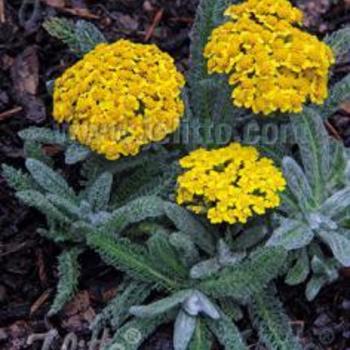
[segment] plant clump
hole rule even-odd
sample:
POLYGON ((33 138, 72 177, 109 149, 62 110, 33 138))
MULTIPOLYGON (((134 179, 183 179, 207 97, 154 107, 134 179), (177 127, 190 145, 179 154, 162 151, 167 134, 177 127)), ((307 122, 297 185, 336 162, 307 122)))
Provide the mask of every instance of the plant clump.
POLYGON ((301 30, 298 26, 302 21, 302 12, 285 0, 249 0, 241 4, 230 6, 224 14, 229 17, 228 21, 214 29, 204 53, 208 61, 208 70, 210 74, 217 73, 229 74, 229 84, 234 87, 232 94, 233 104, 239 107, 251 108, 255 114, 262 113, 266 115, 279 111, 296 113, 301 112, 305 103, 311 102, 317 104, 322 104, 328 95, 328 80, 330 67, 334 62, 334 56, 331 48, 314 36, 301 30))
POLYGON ((162 140, 177 129, 184 110, 184 106, 181 96, 181 90, 184 85, 184 77, 176 68, 172 58, 154 45, 135 44, 127 40, 120 40, 112 44, 100 44, 69 69, 55 82, 54 101, 54 117, 57 122, 68 122, 71 137, 96 152, 105 155, 106 159, 115 160, 122 156, 137 155, 143 145, 162 140))

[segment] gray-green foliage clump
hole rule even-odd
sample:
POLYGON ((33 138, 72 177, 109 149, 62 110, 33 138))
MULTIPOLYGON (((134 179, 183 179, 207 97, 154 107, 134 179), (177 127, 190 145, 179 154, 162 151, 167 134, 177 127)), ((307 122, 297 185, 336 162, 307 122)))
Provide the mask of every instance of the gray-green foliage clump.
MULTIPOLYGON (((197 144, 208 144, 208 122, 228 122, 236 130, 252 121, 251 112, 232 107, 226 80, 208 75, 203 50, 213 28, 223 21, 223 10, 233 1, 225 0, 201 0, 192 34, 191 55, 192 64, 188 76, 188 86, 184 92, 187 120, 202 131, 197 139, 189 145, 174 147, 155 144, 136 156, 110 162, 72 141, 63 130, 33 127, 19 132, 26 149, 26 172, 3 164, 2 173, 20 201, 38 210, 46 216, 47 227, 38 229, 38 233, 60 245, 63 251, 58 259, 59 282, 49 315, 57 314, 79 289, 80 268, 79 256, 88 249, 96 251, 105 262, 121 272, 123 278, 116 297, 104 308, 91 325, 92 334, 97 337, 105 326, 115 332, 106 350, 120 349, 137 350, 148 336, 164 323, 174 322, 174 350, 210 350, 216 341, 226 350, 248 350, 249 342, 239 320, 247 314, 261 341, 268 350, 302 349, 301 343, 294 335, 275 286, 276 279, 282 277, 288 285, 306 284, 306 297, 313 300, 325 284, 337 280, 340 266, 350 266, 350 203, 349 158, 344 146, 329 137, 323 123, 350 94, 349 75, 331 87, 329 99, 322 107, 309 106, 299 115, 276 117, 276 125, 287 125, 291 131, 288 135, 288 143, 271 146, 257 145, 283 168, 288 187, 282 196, 282 204, 278 210, 250 221, 245 225, 215 226, 177 205, 174 200, 176 180, 179 173, 178 158, 197 144), (43 144, 55 144, 63 149, 67 166, 75 164, 79 172, 79 191, 73 188, 64 171, 52 169, 54 162, 41 151, 43 144), (130 330, 138 331, 131 340, 130 330)), ((48 32, 65 43, 80 57, 105 39, 95 26, 83 21, 75 22, 54 18, 44 24, 48 32)), ((326 39, 339 59, 349 50, 349 29, 345 28, 326 39)))

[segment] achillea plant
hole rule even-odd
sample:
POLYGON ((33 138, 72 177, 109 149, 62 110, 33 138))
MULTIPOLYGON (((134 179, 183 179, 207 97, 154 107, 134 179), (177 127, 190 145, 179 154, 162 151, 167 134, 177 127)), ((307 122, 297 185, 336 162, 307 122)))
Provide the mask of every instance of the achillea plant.
POLYGON ((301 112, 304 104, 310 101, 317 104, 322 104, 328 95, 328 86, 329 68, 334 62, 334 56, 330 48, 315 37, 296 27, 301 24, 302 12, 294 7, 286 0, 249 0, 240 4, 229 7, 224 14, 230 18, 227 22, 214 29, 205 50, 204 54, 208 61, 208 67, 209 73, 224 73, 229 75, 229 84, 233 86, 232 98, 235 105, 239 107, 251 108, 254 113, 262 113, 267 115, 277 111, 286 112, 301 112))
POLYGON ((265 157, 260 157, 259 153, 254 147, 246 147, 233 143, 226 147, 210 151, 203 149, 198 149, 180 160, 180 165, 186 171, 178 179, 178 189, 177 202, 181 205, 185 205, 196 213, 206 213, 211 223, 215 224, 225 222, 231 224, 239 222, 246 223, 249 217, 264 214, 267 209, 277 207, 280 203, 279 193, 284 190, 286 183, 281 172, 273 165, 273 161, 265 157))
POLYGON ((54 91, 54 117, 59 123, 68 122, 70 136, 82 144, 90 147, 93 151, 105 155, 107 159, 117 159, 121 156, 136 155, 142 146, 156 141, 160 141, 178 128, 184 110, 184 106, 180 96, 184 81, 183 76, 177 71, 172 59, 168 54, 162 52, 154 45, 148 45, 136 44, 126 40, 120 40, 112 44, 100 44, 73 66, 65 71, 63 75, 56 80, 54 91))
MULTIPOLYGON (((273 350, 298 350, 302 348, 293 333, 274 286, 274 281, 286 273, 286 283, 292 285, 307 282, 306 296, 313 299, 322 287, 338 278, 338 267, 350 265, 350 219, 349 158, 342 145, 330 139, 322 123, 350 96, 350 76, 346 77, 327 89, 328 70, 335 57, 338 62, 349 50, 350 29, 346 27, 326 38, 327 46, 298 28, 303 14, 284 0, 250 0, 229 8, 226 13, 231 19, 220 27, 228 0, 201 0, 193 30, 191 46, 191 64, 186 87, 171 58, 154 46, 136 44, 123 40, 109 45, 96 27, 84 21, 73 22, 56 18, 46 22, 45 27, 51 34, 65 42, 82 59, 55 82, 54 116, 57 121, 68 123, 71 138, 62 131, 33 127, 18 133, 24 142, 27 174, 4 164, 3 175, 22 202, 42 212, 47 217, 47 227, 37 232, 60 245, 63 251, 58 260, 60 280, 49 316, 58 313, 76 292, 80 278, 79 256, 87 249, 94 249, 106 263, 119 270, 125 277, 114 300, 110 302, 90 326, 96 337, 106 325, 114 332, 113 338, 104 350, 139 349, 144 340, 162 324, 174 321, 174 350, 212 349, 215 341, 226 350, 244 350, 251 347, 240 331, 252 332, 236 322, 243 317, 242 308, 246 309, 264 347, 273 350), (320 103, 326 98, 324 105, 305 107, 302 113, 283 119, 283 123, 291 125, 295 137, 289 144, 255 148, 239 145, 232 136, 224 148, 207 137, 211 124, 228 122, 238 130, 253 119, 262 124, 266 119, 253 117, 250 111, 269 113, 273 111, 297 112, 308 102, 320 103), (57 144, 64 149, 66 165, 81 162, 78 194, 60 172, 52 169, 53 160, 42 152, 42 144, 57 144), (178 127, 183 111, 190 125, 200 132, 200 137, 189 144, 168 146, 156 143, 178 127), (247 108, 237 108, 232 103, 231 90, 225 79, 213 71, 230 73, 234 89, 234 104, 247 108), (136 342, 129 343, 128 330, 138 331, 136 342)), ((270 123, 279 124, 276 117, 270 123)))

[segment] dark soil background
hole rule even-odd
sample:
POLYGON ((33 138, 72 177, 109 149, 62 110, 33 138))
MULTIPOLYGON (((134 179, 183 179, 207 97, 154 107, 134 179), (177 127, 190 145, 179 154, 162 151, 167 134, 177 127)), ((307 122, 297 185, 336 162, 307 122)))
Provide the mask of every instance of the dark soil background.
MULTIPOLYGON (((125 37, 141 42, 153 42, 175 57, 181 70, 188 66, 189 34, 198 0, 116 0, 94 1, 72 0, 0 0, 0 163, 7 163, 17 166, 23 166, 24 154, 23 148, 16 132, 31 125, 50 125, 51 100, 46 88, 46 82, 56 77, 76 59, 64 45, 49 36, 41 27, 42 21, 51 16, 62 16, 73 19, 83 18, 91 21, 99 27, 110 41, 125 37)), ((57 329, 62 336, 72 331, 81 336, 79 349, 88 349, 86 342, 89 335, 88 324, 105 303, 117 293, 118 275, 90 252, 83 257, 83 268, 79 295, 65 308, 60 316, 53 320, 47 320, 45 316, 53 297, 57 280, 56 257, 60 251, 59 247, 41 238, 35 232, 37 228, 45 225, 43 218, 37 213, 20 205, 14 198, 11 191, 0 176, 0 350, 37 349, 41 346, 27 344, 28 336, 57 329)), ((304 297, 303 288, 280 287, 281 296, 298 333, 308 349, 350 350, 350 270, 344 270, 340 281, 324 289, 314 303, 308 303, 304 297)), ((350 0, 304 0, 296 3, 306 12, 306 25, 309 30, 321 37, 350 22, 350 0)), ((345 103, 327 125, 332 135, 350 145, 350 102, 345 103)), ((165 326, 154 334, 143 349, 162 350, 171 349, 171 327, 165 326)), ((335 68, 336 76, 340 77, 350 72, 350 55, 335 68)), ((60 154, 60 149, 47 145, 44 150, 49 154, 60 154)), ((251 336, 252 349, 263 349, 259 344, 255 344, 251 336)), ((72 171, 68 166, 65 170, 68 177, 72 171)))

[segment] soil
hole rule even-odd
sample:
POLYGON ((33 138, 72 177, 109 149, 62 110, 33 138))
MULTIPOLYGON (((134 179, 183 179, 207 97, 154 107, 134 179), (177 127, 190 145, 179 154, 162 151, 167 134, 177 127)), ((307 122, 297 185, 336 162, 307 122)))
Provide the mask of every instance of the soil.
MULTIPOLYGON (((140 42, 154 42, 174 57, 181 70, 188 66, 189 44, 189 34, 198 0, 115 0, 96 1, 74 0, 0 0, 0 163, 23 166, 24 156, 23 146, 17 136, 18 131, 31 125, 51 125, 51 100, 46 88, 46 82, 56 77, 76 59, 64 45, 48 35, 40 25, 50 16, 61 16, 75 20, 81 18, 89 20, 98 26, 111 42, 124 37, 140 42)), ((0 176, 0 349, 39 349, 40 341, 28 346, 27 340, 30 335, 58 329, 61 336, 73 331, 80 336, 80 349, 87 349, 86 341, 89 336, 88 323, 107 301, 115 295, 118 284, 118 274, 102 263, 96 255, 88 253, 83 256, 83 268, 79 294, 55 320, 45 318, 54 294, 57 279, 56 258, 60 251, 60 247, 45 240, 35 233, 36 229, 45 225, 45 221, 38 213, 23 206, 16 201, 11 191, 0 176)), ((350 350, 350 271, 343 271, 342 278, 336 283, 323 289, 321 293, 314 302, 308 303, 303 296, 303 288, 287 288, 281 284, 280 293, 295 327, 308 349, 350 350)), ((305 0, 296 2, 307 13, 306 26, 317 35, 323 36, 350 22, 350 0, 305 0)), ((344 140, 345 145, 350 146, 350 102, 343 105, 329 123, 329 128, 333 135, 344 140)), ((144 349, 161 350, 171 349, 171 326, 164 326, 144 344, 144 349)), ((350 56, 336 67, 336 75, 340 77, 350 72, 350 56)), ((60 152, 56 149, 47 147, 46 152, 60 152)), ((252 344, 252 348, 259 348, 258 344, 252 344)), ((72 169, 66 168, 68 174, 72 169)))

